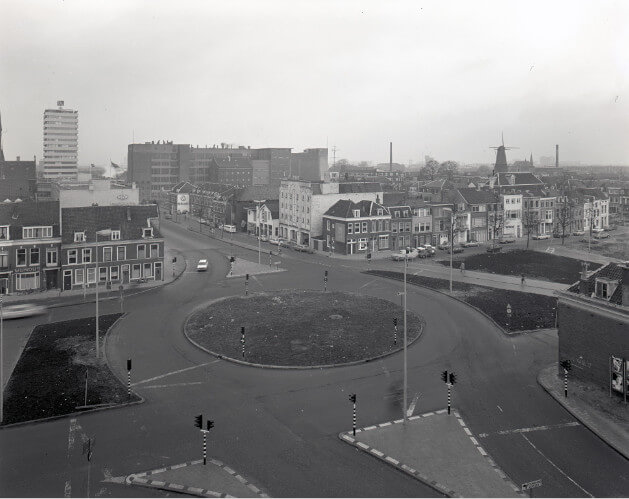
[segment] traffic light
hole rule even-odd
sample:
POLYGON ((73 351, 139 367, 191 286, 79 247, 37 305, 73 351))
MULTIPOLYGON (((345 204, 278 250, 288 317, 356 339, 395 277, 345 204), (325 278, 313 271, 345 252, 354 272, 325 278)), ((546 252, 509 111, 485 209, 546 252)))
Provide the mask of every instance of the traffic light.
POLYGON ((173 257, 172 259, 172 263, 176 263, 177 261, 177 257, 173 257))
POLYGON ((127 370, 130 371, 131 371, 132 367, 132 361, 131 359, 127 359, 127 370))
POLYGON ((448 372, 449 371, 445 370, 441 373, 441 378, 446 384, 448 381, 448 372))
POLYGON ((230 259, 230 263, 234 263, 235 261, 235 257, 231 256, 230 259))
POLYGON ((214 427, 214 422, 211 420, 207 420, 206 423, 207 427, 206 425, 208 431, 212 428, 214 427))
POLYGON ((398 322, 398 320, 396 316, 395 318, 394 316, 393 321, 394 326, 397 326, 398 322))
POLYGON ((350 396, 349 394, 349 399, 352 403, 356 403, 356 394, 351 394, 350 396))
POLYGON ((195 427, 197 427, 200 429, 202 429, 203 425, 202 424, 203 415, 199 415, 195 417, 195 427))
POLYGON ((456 383, 457 377, 455 373, 451 372, 450 374, 449 372, 449 382, 452 386, 453 385, 456 383))
POLYGON ((325 270, 324 273, 324 275, 327 279, 328 275, 328 270, 325 270))
POLYGON ((245 326, 241 327, 241 335, 243 335, 244 337, 245 331, 245 327, 243 327, 245 326))
POLYGON ((571 369, 571 361, 567 359, 562 361, 561 360, 560 366, 567 371, 570 371, 571 369))

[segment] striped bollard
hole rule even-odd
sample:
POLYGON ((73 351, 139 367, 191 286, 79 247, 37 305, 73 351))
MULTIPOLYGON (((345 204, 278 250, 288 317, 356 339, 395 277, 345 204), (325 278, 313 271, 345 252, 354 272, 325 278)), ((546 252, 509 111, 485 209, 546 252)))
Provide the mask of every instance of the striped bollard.
POLYGON ((131 395, 131 376, 132 360, 127 358, 128 383, 128 397, 132 396, 131 395))
POLYGON ((352 426, 353 430, 353 436, 357 435, 356 434, 356 425, 357 421, 356 414, 356 394, 352 394, 348 397, 353 404, 353 422, 352 426))
POLYGON ((242 354, 243 360, 245 357, 245 327, 241 327, 241 338, 242 350, 242 354))
POLYGON ((571 369, 571 361, 566 359, 560 362, 560 366, 563 368, 564 372, 564 395, 566 399, 568 396, 568 373, 571 369))
POLYGON ((452 386, 449 382, 447 385, 448 389, 447 400, 448 407, 447 405, 447 413, 450 414, 451 412, 451 388, 452 386))
POLYGON ((396 346, 397 342, 397 322, 398 322, 396 317, 393 318, 394 330, 394 343, 396 346))
POLYGON ((203 437, 203 464, 206 465, 207 459, 207 452, 206 454, 207 447, 206 443, 207 437, 207 431, 203 431, 202 429, 203 437))

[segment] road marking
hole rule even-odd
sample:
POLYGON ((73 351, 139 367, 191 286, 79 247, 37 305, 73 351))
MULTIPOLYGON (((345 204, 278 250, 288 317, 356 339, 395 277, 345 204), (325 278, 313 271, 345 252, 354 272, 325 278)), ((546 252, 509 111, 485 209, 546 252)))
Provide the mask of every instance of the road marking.
POLYGON ((161 388, 165 388, 183 386, 194 385, 203 384, 207 382, 199 381, 199 382, 177 383, 161 385, 149 385, 141 387, 141 388, 146 389, 161 388))
POLYGON ((387 377, 390 377, 390 373, 383 362, 384 361, 380 361, 383 371, 387 377))
POLYGON ((571 478, 545 455, 525 436, 527 435, 522 434, 523 438, 543 457, 554 467, 564 476, 572 483, 590 497, 593 498, 594 496, 587 491, 571 478))
POLYGON ((132 383, 132 386, 137 386, 137 385, 164 378, 171 375, 178 374, 183 372, 213 364, 220 362, 220 358, 216 360, 205 363, 174 371, 160 375, 155 377, 132 383))
POLYGON ((471 437, 472 435, 471 431, 466 427, 464 427, 464 430, 467 435, 471 437))
POLYGON ((498 404, 497 407, 500 411, 502 414, 503 410, 502 409, 498 404))
POLYGON ((70 480, 66 480, 64 490, 64 497, 67 498, 71 497, 71 484, 70 480))
POLYGON ((408 408, 407 413, 407 417, 408 417, 412 416, 419 398, 420 394, 416 394, 408 408))
POLYGON ((496 432, 497 434, 502 435, 533 432, 536 431, 544 431, 553 429, 557 429, 567 427, 571 427, 578 426, 581 424, 575 420, 571 422, 563 423, 552 425, 545 425, 532 427, 522 428, 510 430, 504 430, 496 432))
POLYGON ((360 290, 371 284, 376 281, 378 280, 376 279, 372 279, 372 280, 364 284, 358 288, 360 290))

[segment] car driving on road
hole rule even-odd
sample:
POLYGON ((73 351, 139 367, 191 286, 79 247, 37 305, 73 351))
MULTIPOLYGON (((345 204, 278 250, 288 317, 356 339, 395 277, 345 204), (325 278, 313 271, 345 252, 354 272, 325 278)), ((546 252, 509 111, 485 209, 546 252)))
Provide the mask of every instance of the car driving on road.
POLYGON ((3 319, 14 319, 27 317, 44 314, 47 310, 47 307, 31 303, 24 303, 20 304, 5 304, 3 307, 3 319))
POLYGON ((543 240, 550 239, 551 236, 548 234, 540 234, 533 236, 532 239, 537 240, 543 240))
POLYGON ((477 247, 480 245, 479 242, 475 241, 469 241, 461 244, 461 246, 466 247, 477 247))
POLYGON ((206 259, 200 259, 197 265, 197 271, 207 271, 208 267, 208 260, 206 259))

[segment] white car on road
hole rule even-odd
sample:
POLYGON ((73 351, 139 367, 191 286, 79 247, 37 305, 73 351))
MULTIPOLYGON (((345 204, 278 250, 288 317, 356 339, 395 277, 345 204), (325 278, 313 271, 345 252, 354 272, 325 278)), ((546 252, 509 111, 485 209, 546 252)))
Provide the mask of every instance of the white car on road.
POLYGON ((207 271, 208 267, 208 260, 206 259, 200 259, 197 265, 197 271, 207 271))
POLYGON ((536 240, 544 240, 549 239, 552 237, 548 234, 540 234, 533 236, 533 239, 536 240))
POLYGON ((47 307, 31 303, 24 303, 20 304, 7 304, 3 305, 3 309, 2 313, 3 319, 11 319, 27 317, 44 314, 47 310, 47 307))

